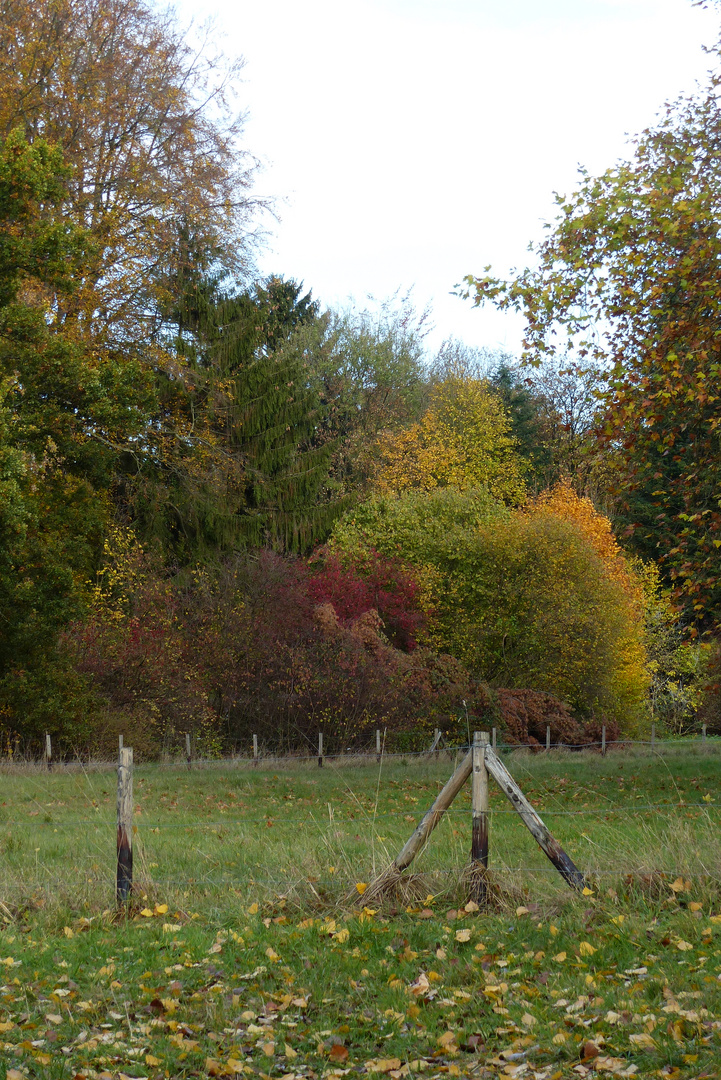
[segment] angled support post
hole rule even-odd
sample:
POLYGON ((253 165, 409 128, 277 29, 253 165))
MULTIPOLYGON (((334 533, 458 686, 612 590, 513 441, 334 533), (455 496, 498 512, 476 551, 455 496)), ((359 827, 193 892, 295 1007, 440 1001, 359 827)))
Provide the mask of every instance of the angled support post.
POLYGON ((488 772, 492 775, 548 858, 571 887, 580 890, 586 886, 583 875, 550 832, 523 794, 519 787, 491 747, 486 747, 485 762, 488 772))

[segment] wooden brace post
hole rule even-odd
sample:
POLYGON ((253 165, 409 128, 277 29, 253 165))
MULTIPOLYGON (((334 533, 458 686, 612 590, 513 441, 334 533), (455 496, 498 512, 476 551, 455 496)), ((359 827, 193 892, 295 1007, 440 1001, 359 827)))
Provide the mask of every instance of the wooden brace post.
POLYGON ((488 770, 494 778, 546 855, 570 886, 579 890, 585 888, 585 881, 583 875, 550 832, 524 795, 506 768, 492 749, 487 747, 485 754, 485 763, 488 770))
POLYGON ((456 770, 436 798, 432 806, 426 813, 417 827, 393 863, 394 870, 401 871, 407 868, 424 845, 432 832, 470 775, 472 767, 472 752, 468 752, 456 770))

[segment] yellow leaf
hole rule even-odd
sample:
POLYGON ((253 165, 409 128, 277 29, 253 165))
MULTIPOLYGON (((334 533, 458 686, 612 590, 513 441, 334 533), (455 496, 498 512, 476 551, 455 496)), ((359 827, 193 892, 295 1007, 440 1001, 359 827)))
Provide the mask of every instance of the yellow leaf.
POLYGON ((688 905, 689 910, 693 912, 700 911, 702 908, 702 904, 698 902, 690 902, 688 905))
POLYGON ((679 951, 689 951, 693 949, 693 945, 685 940, 679 939, 676 946, 679 951))
POLYGON ((222 1076, 224 1071, 223 1067, 221 1063, 211 1058, 207 1058, 205 1064, 206 1072, 211 1076, 222 1076))
POLYGON ((165 933, 173 933, 177 932, 181 930, 181 924, 164 923, 161 930, 165 933))
POLYGON ((455 940, 461 943, 465 943, 469 941, 471 937, 472 931, 468 928, 464 928, 456 931, 455 936, 455 940))
POLYGON ((265 1056, 270 1057, 274 1056, 275 1050, 275 1045, 273 1041, 269 1041, 262 1044, 262 1051, 265 1056))
POLYGON ((579 946, 579 951, 580 955, 585 956, 591 956, 598 950, 588 942, 582 941, 579 946))
POLYGON ((479 905, 474 901, 470 900, 464 907, 464 911, 467 913, 476 913, 479 909, 479 905))
POLYGON ((347 942, 350 936, 348 928, 342 928, 333 935, 333 940, 341 944, 347 942))
POLYGON ((519 917, 528 914, 529 910, 526 906, 520 906, 516 908, 516 916, 519 917))
POLYGON ((555 955, 552 959, 556 962, 561 963, 565 961, 567 957, 566 951, 562 951, 555 955))
POLYGON ((357 882, 355 887, 357 891, 360 895, 363 895, 368 887, 368 883, 364 882, 357 882))
POLYGON ((538 1020, 530 1013, 526 1013, 522 1016, 521 1021, 524 1026, 529 1028, 534 1026, 538 1020))
POLYGON ((230 1056, 225 1064, 228 1071, 234 1074, 241 1074, 244 1070, 243 1063, 239 1060, 230 1056))
POLYGON ((160 904, 155 906, 154 910, 156 915, 163 915, 167 913, 168 909, 168 904, 160 904))
POLYGON ((552 1036, 552 1042, 556 1045, 563 1045, 567 1041, 568 1037, 567 1033, 561 1031, 552 1036))
POLYGON ((145 1061, 146 1065, 151 1066, 157 1066, 161 1064, 161 1059, 158 1058, 151 1054, 145 1054, 145 1061))
POLYGON ((455 1045, 456 1037, 454 1032, 449 1030, 437 1038, 437 1043, 446 1049, 448 1049, 455 1045))
POLYGON ((646 1033, 639 1033, 629 1035, 629 1041, 635 1046, 641 1049, 655 1049, 656 1045, 655 1041, 646 1033))
POLYGON ((68 938, 73 938, 74 936, 74 932, 69 926, 65 926, 63 931, 65 936, 68 938))
POLYGON ((585 886, 582 891, 582 895, 587 896, 593 896, 594 894, 593 890, 592 890, 586 886, 585 886))
POLYGON ((549 932, 551 936, 555 936, 558 934, 558 930, 556 926, 552 924, 549 927, 549 932))
POLYGON ((371 1060, 365 1063, 365 1067, 368 1072, 376 1072, 387 1073, 401 1068, 401 1061, 397 1058, 385 1059, 371 1060))
POLYGON ((289 1060, 295 1059, 298 1056, 296 1051, 292 1047, 287 1041, 284 1045, 284 1051, 285 1057, 289 1060))
POLYGON ((254 902, 248 909, 248 914, 252 915, 257 913, 259 909, 258 903, 254 902))
POLYGON ((685 886, 683 877, 678 877, 674 882, 670 884, 669 888, 675 893, 679 893, 683 891, 685 886))
POLYGON ((146 918, 150 918, 153 916, 153 912, 148 908, 145 908, 140 911, 140 915, 146 918))

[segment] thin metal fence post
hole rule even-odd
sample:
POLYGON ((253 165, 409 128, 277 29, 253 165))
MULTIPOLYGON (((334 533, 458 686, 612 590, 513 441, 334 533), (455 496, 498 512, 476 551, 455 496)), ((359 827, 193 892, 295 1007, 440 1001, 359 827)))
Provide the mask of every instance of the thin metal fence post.
POLYGON ((318 738, 318 767, 323 768, 323 733, 319 731, 318 738))
POLYGON ((259 755, 258 746, 258 738, 257 734, 253 734, 253 754, 254 764, 257 764, 259 755))
POLYGON ((376 738, 376 754, 377 762, 380 763, 381 761, 381 734, 379 729, 377 729, 375 734, 376 738))
POLYGON ((550 725, 547 725, 546 730, 546 750, 547 754, 550 750, 551 742, 551 730, 550 725))
POLYGON ((602 731, 601 748, 602 756, 606 756, 606 726, 605 723, 602 727, 602 731))

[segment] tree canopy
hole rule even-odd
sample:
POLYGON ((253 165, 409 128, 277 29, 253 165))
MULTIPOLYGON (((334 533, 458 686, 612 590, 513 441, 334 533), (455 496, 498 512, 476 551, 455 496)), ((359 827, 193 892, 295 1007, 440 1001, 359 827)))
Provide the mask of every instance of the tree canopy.
POLYGON ((627 537, 641 553, 658 561, 679 605, 701 629, 721 622, 721 503, 721 349, 721 170, 717 149, 721 131, 720 72, 717 65, 705 93, 686 98, 669 107, 659 123, 638 137, 633 157, 596 178, 583 173, 577 190, 569 197, 557 196, 559 213, 546 239, 536 246, 537 264, 507 282, 491 275, 467 278, 468 292, 476 303, 490 302, 522 312, 526 320, 525 356, 533 364, 541 364, 547 356, 569 348, 602 374, 601 411, 596 433, 616 471, 611 486, 627 537))

